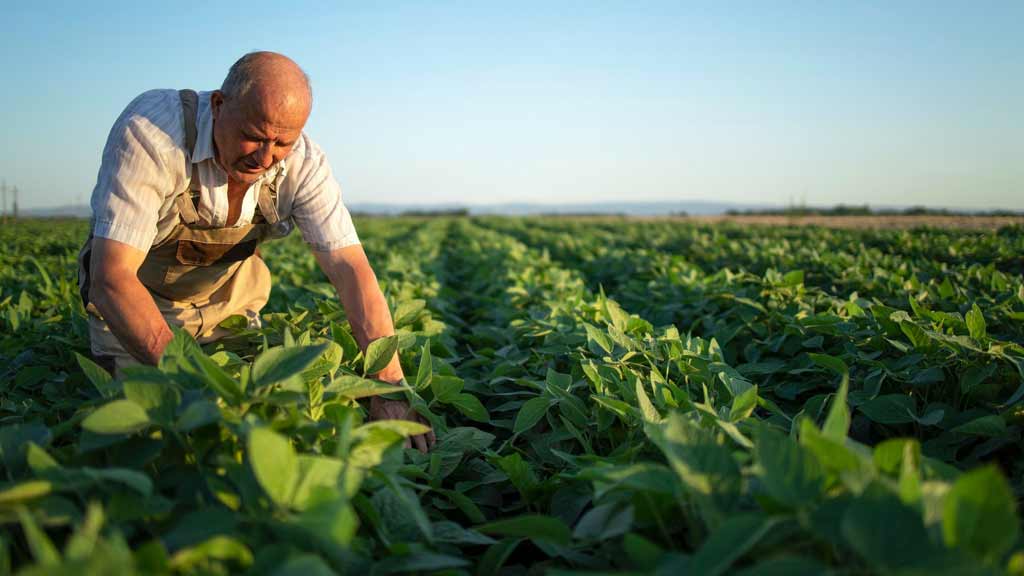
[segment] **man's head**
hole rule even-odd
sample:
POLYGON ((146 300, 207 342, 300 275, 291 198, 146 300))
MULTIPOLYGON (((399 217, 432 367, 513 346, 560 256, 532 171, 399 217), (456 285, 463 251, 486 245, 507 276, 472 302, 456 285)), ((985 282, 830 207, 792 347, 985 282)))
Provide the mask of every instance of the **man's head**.
POLYGON ((212 92, 211 105, 214 122, 213 133, 216 159, 228 174, 229 180, 243 184, 251 184, 265 171, 288 154, 299 137, 311 110, 312 96, 308 78, 295 62, 284 56, 273 52, 254 52, 244 56, 232 66, 220 90, 212 92))

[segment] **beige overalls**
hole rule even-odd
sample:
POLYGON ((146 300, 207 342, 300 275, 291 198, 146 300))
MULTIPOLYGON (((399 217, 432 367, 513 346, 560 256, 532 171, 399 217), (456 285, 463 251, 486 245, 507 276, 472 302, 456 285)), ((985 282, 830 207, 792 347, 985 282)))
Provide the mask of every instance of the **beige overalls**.
MULTIPOLYGON (((265 179, 258 192, 257 210, 250 224, 235 227, 203 228, 196 207, 199 195, 198 167, 193 164, 189 188, 181 192, 174 201, 180 220, 168 237, 152 247, 138 271, 138 278, 149 291, 168 324, 184 328, 202 343, 213 341, 227 333, 218 323, 235 314, 247 317, 250 327, 259 327, 259 312, 268 300, 271 286, 270 273, 257 251, 258 244, 267 239, 280 223, 276 203, 276 187, 265 179)), ((88 315, 92 356, 99 364, 112 371, 138 363, 121 345, 88 297, 92 235, 79 254, 79 287, 88 315)), ((180 93, 184 113, 187 149, 189 154, 195 148, 197 93, 183 89, 180 93)))

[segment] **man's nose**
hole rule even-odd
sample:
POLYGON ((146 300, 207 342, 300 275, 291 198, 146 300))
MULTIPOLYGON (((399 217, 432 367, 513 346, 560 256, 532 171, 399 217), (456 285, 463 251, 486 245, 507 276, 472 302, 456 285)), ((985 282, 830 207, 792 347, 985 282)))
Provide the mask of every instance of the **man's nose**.
POLYGON ((273 144, 270 142, 264 142, 256 152, 257 160, 259 164, 262 168, 267 169, 273 164, 273 144))

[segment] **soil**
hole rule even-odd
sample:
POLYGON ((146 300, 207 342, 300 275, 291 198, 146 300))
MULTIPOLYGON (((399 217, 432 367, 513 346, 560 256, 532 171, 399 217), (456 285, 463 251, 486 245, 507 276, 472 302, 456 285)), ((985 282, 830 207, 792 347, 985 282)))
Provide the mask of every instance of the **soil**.
POLYGON ((923 227, 992 230, 1011 225, 1024 225, 1024 216, 908 215, 847 216, 792 216, 770 215, 740 215, 724 216, 687 216, 684 220, 702 223, 730 222, 741 225, 798 226, 816 226, 842 228, 865 228, 902 229, 923 227))

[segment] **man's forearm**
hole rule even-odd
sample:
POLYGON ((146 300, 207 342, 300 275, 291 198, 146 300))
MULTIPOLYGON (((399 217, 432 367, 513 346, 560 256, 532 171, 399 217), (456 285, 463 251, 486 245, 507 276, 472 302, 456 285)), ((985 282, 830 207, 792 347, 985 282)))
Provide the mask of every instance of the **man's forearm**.
MULTIPOLYGON (((393 322, 386 299, 379 287, 374 275, 370 271, 369 278, 359 278, 355 284, 359 289, 339 291, 339 296, 346 311, 355 339, 363 350, 374 340, 394 334, 393 322)), ((386 368, 379 373, 378 377, 385 380, 401 379, 401 370, 397 353, 386 368)))
MULTIPOLYGON (((345 310, 355 338, 360 347, 365 350, 373 340, 394 335, 394 327, 387 301, 380 288, 375 275, 366 258, 361 245, 327 252, 314 252, 321 267, 336 290, 345 310)), ((385 369, 376 376, 385 381, 397 381, 403 377, 397 353, 385 369)))
POLYGON ((94 281, 90 289, 91 300, 103 317, 109 328, 127 352, 144 364, 157 365, 164 349, 173 336, 171 331, 149 292, 135 276, 94 281))

